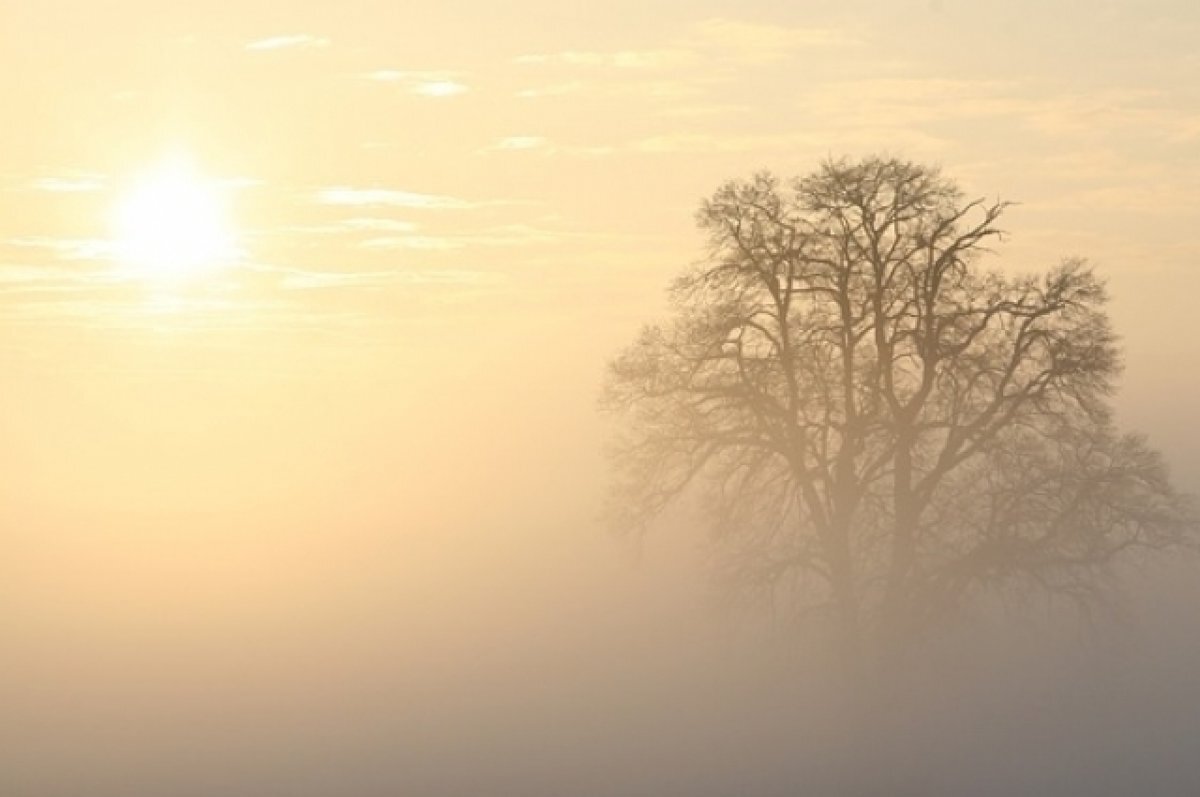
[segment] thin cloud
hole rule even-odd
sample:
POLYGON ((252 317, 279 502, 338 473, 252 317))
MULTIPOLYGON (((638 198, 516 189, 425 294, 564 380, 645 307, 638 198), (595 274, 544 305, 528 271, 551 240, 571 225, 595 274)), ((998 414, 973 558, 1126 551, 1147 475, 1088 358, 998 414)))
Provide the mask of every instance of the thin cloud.
POLYGON ((696 54, 680 49, 659 49, 642 51, 626 50, 609 52, 593 51, 562 51, 557 53, 524 55, 515 59, 515 63, 525 65, 558 64, 587 67, 607 67, 621 69, 644 69, 685 66, 695 63, 696 54))
POLYGON ((84 193, 102 191, 105 187, 105 179, 97 175, 79 175, 77 176, 54 176, 37 179, 32 184, 33 190, 55 193, 84 193))
POLYGON ((360 244, 362 248, 371 249, 407 249, 425 251, 445 251, 461 249, 468 246, 463 240, 447 237, 420 235, 406 235, 404 236, 391 236, 372 238, 364 241, 360 244))
MULTIPOLYGON (((714 155, 738 153, 769 153, 807 151, 818 153, 827 151, 830 133, 801 132, 737 135, 739 136, 686 133, 650 137, 633 142, 628 148, 633 152, 652 155, 714 155)), ((902 146, 908 151, 920 152, 935 151, 948 145, 946 141, 920 131, 904 128, 880 126, 842 129, 836 132, 836 138, 845 147, 851 150, 856 148, 873 149, 889 146, 902 146)))
POLYGON ((417 73, 395 70, 378 70, 363 75, 364 79, 381 82, 399 82, 407 80, 412 76, 426 73, 417 73))
POLYGON ((554 53, 529 54, 517 57, 515 63, 525 65, 553 65, 598 68, 645 70, 680 69, 725 62, 746 65, 759 65, 782 61, 810 49, 855 46, 861 43, 860 39, 835 29, 771 25, 716 18, 694 24, 664 47, 640 50, 597 51, 567 50, 554 53))
POLYGON ((613 154, 618 150, 613 146, 601 146, 559 145, 542 136, 526 135, 505 137, 479 150, 482 154, 495 153, 537 153, 543 155, 560 155, 584 157, 601 157, 613 154))
POLYGON ((365 240, 360 245, 367 249, 387 249, 433 251, 451 251, 474 247, 499 248, 552 244, 573 236, 566 233, 520 224, 494 226, 475 233, 442 236, 432 235, 411 235, 383 236, 365 240))
POLYGON ((627 73, 614 70, 601 79, 595 79, 586 83, 578 81, 516 91, 514 97, 523 100, 536 100, 586 91, 589 95, 599 98, 647 98, 657 101, 668 101, 685 100, 697 102, 709 95, 714 87, 729 86, 729 80, 723 76, 698 76, 693 72, 683 72, 653 79, 646 73, 638 73, 636 79, 626 79, 632 76, 627 73))
POLYGON ((388 189, 373 188, 331 187, 318 192, 316 198, 319 203, 331 205, 359 207, 394 207, 416 209, 441 210, 468 209, 477 205, 462 199, 443 195, 426 194, 388 189))
POLYGON ((500 281, 497 275, 474 271, 441 269, 435 270, 385 270, 362 272, 313 271, 294 269, 288 269, 279 283, 281 288, 292 290, 309 290, 351 288, 374 288, 395 285, 461 285, 480 284, 500 281))
POLYGON ((461 95, 469 91, 470 87, 461 81, 459 73, 430 71, 408 71, 385 69, 367 73, 363 77, 370 81, 402 85, 411 93, 434 98, 443 98, 461 95))
POLYGON ((103 260, 112 259, 115 254, 114 247, 111 241, 104 239, 82 238, 25 237, 8 239, 5 243, 13 247, 28 249, 36 249, 48 251, 58 258, 65 260, 103 260))
POLYGON ((389 232, 407 233, 415 231, 419 226, 412 222, 385 218, 365 217, 347 219, 341 222, 341 226, 350 231, 389 232))
POLYGON ((731 136, 694 133, 655 136, 637 141, 632 146, 633 151, 655 154, 695 154, 745 152, 785 147, 804 137, 803 135, 777 134, 731 136))
POLYGON ((223 297, 203 297, 125 292, 118 295, 109 295, 100 300, 93 296, 12 303, 0 306, 0 314, 6 322, 35 324, 66 323, 98 328, 136 331, 158 326, 163 315, 170 315, 173 330, 193 329, 237 331, 253 328, 310 327, 327 325, 333 321, 354 320, 350 315, 325 313, 320 315, 299 309, 281 301, 248 300, 223 297))
POLYGON ((329 39, 305 34, 298 35, 283 35, 265 38, 248 43, 244 48, 249 51, 270 51, 291 48, 327 48, 331 43, 329 39))
POLYGON ((1161 90, 1113 89, 1087 92, 1051 93, 1031 91, 1030 86, 1008 79, 878 78, 833 81, 801 93, 796 102, 809 115, 832 127, 855 127, 902 126, 916 129, 934 122, 982 119, 999 119, 1018 124, 1047 140, 1069 141, 1074 146, 1106 140, 1116 133, 1147 134, 1168 142, 1183 141, 1200 130, 1200 117, 1189 109, 1166 104, 1161 90))
POLYGON ((263 234, 275 236, 308 235, 346 235, 356 233, 410 233, 418 230, 418 225, 412 222, 388 218, 372 217, 357 217, 324 224, 290 225, 259 231, 263 234))
POLYGON ((97 286, 121 282, 120 276, 107 269, 100 270, 52 265, 33 265, 0 263, 0 293, 18 292, 84 290, 97 286))
POLYGON ((548 139, 540 136, 527 136, 512 136, 503 138, 486 148, 486 151, 523 151, 546 150, 549 144, 548 139))

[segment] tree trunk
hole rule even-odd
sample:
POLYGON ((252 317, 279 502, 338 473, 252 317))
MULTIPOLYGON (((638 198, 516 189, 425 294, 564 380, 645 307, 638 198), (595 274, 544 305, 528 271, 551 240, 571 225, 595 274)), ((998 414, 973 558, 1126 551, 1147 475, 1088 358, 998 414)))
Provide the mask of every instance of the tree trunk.
POLYGON ((894 464, 893 502, 894 518, 890 561, 881 615, 885 624, 879 636, 889 650, 908 637, 912 620, 907 585, 916 556, 917 530, 920 508, 913 489, 912 437, 904 432, 898 441, 894 464))

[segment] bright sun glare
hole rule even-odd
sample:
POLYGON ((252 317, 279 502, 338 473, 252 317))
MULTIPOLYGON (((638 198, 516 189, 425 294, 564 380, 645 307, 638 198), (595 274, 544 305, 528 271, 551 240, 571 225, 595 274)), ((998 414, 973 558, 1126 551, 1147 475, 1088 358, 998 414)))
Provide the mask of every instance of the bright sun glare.
POLYGON ((115 245, 119 258, 146 278, 174 281, 190 279, 218 269, 236 259, 237 249, 234 234, 228 219, 226 196, 219 183, 199 175, 186 159, 176 158, 165 161, 136 182, 117 207, 114 216, 115 245))

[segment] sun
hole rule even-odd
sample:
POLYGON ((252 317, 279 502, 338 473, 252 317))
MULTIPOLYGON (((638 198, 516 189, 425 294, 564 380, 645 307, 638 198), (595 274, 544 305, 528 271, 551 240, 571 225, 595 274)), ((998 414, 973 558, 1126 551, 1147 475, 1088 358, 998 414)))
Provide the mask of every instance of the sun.
POLYGON ((137 180, 116 206, 113 217, 114 247, 119 260, 148 280, 176 282, 193 279, 218 270, 237 259, 238 251, 232 226, 229 221, 227 196, 220 183, 199 175, 188 158, 174 157, 164 161, 137 180))

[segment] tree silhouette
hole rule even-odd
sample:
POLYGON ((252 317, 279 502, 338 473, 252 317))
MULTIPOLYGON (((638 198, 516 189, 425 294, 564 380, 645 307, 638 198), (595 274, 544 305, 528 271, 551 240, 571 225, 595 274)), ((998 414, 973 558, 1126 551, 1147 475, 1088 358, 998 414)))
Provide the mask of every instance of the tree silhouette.
POLYGON ((864 641, 907 639, 989 588, 1035 588, 1087 603, 1103 593, 1104 575, 1123 552, 1184 545, 1194 525, 1187 501, 1172 489, 1160 457, 1138 437, 1116 431, 1108 404, 1121 361, 1105 309, 1105 287, 1083 260, 1068 260, 1039 276, 1010 277, 979 265, 990 244, 999 241, 1006 202, 971 201, 936 169, 895 159, 828 162, 810 176, 784 183, 768 173, 723 185, 700 209, 697 220, 709 237, 709 255, 670 288, 674 315, 666 325, 649 327, 613 362, 603 405, 622 419, 615 445, 614 519, 624 528, 641 529, 673 501, 693 491, 704 496, 728 582, 801 613, 815 611, 835 620, 845 655, 857 655, 864 641))

